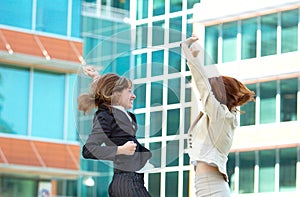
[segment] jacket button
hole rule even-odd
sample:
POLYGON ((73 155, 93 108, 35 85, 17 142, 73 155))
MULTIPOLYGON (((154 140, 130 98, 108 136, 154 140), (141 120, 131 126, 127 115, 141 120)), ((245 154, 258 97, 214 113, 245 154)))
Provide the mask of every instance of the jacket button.
POLYGON ((192 148, 192 145, 190 145, 189 148, 192 148))

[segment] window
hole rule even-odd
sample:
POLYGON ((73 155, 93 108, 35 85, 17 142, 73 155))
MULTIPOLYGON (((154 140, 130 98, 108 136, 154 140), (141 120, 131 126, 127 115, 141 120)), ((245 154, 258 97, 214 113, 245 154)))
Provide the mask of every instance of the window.
POLYGON ((171 109, 173 110, 168 110, 167 113, 167 135, 179 135, 179 130, 180 114, 180 109, 171 109))
POLYGON ((144 78, 146 77, 147 69, 147 54, 145 53, 143 54, 135 55, 134 73, 134 78, 136 79, 140 78, 144 78))
POLYGON ((209 26, 205 28, 205 50, 206 50, 204 55, 205 61, 205 65, 209 65, 213 64, 218 63, 218 44, 219 30, 219 26, 217 25, 215 26, 209 26))
POLYGON ((167 167, 178 166, 179 164, 179 142, 178 140, 174 140, 172 141, 167 141, 166 148, 166 165, 167 167))
POLYGON ((234 191, 235 187, 234 189, 235 183, 235 165, 236 161, 235 154, 236 154, 234 151, 233 153, 229 153, 228 158, 227 167, 227 171, 229 182, 230 190, 233 191, 234 191))
POLYGON ((259 151, 259 192, 274 192, 275 190, 275 173, 276 155, 275 150, 261 150, 263 151, 259 151))
POLYGON ((21 0, 23 1, 18 1, 17 3, 10 1, 1 1, 0 11, 1 15, 0 20, 0 24, 12 26, 29 29, 32 29, 32 4, 33 0, 21 0))
POLYGON ((293 79, 289 79, 281 80, 280 83, 280 109, 280 120, 281 122, 288 121, 296 121, 297 119, 297 102, 298 82, 298 78, 291 78, 293 79))
POLYGON ((165 197, 177 197, 178 195, 178 187, 173 187, 178 185, 178 172, 166 172, 165 189, 165 197))
POLYGON ((36 20, 36 30, 39 31, 52 33, 64 35, 67 35, 67 28, 68 12, 72 10, 68 10, 68 1, 54 0, 44 0, 42 1, 37 1, 36 20))
POLYGON ((161 178, 161 174, 159 173, 150 173, 149 176, 148 180, 149 184, 147 185, 149 185, 149 189, 148 189, 150 194, 152 195, 150 196, 156 197, 157 195, 157 197, 161 196, 160 194, 161 178))
POLYGON ((153 106, 158 106, 162 105, 163 99, 163 81, 158 81, 156 82, 152 82, 151 85, 151 99, 150 104, 153 108, 153 106))
POLYGON ((136 98, 133 103, 134 105, 135 110, 137 108, 145 108, 146 102, 146 84, 135 84, 134 87, 134 93, 136 96, 136 98))
POLYGON ((297 148, 287 148, 285 149, 280 149, 280 165, 279 184, 279 189, 281 192, 290 191, 296 191, 296 175, 297 155, 297 148))
POLYGON ((153 46, 162 45, 164 44, 164 33, 165 27, 164 29, 165 23, 165 21, 161 20, 163 21, 157 21, 153 22, 152 33, 153 37, 152 35, 152 44, 153 46))
POLYGON ((189 183, 190 185, 189 180, 189 171, 183 171, 183 192, 182 197, 189 197, 189 183))
POLYGON ((169 32, 169 41, 170 43, 175 42, 181 41, 182 39, 182 17, 178 17, 174 18, 170 18, 170 22, 169 27, 170 27, 169 32))
POLYGON ((242 57, 240 58, 244 59, 255 58, 256 56, 257 38, 256 39, 257 23, 257 18, 251 18, 253 19, 242 20, 242 35, 242 45, 241 49, 242 53, 242 57))
POLYGON ((170 10, 171 14, 172 12, 181 11, 182 9, 182 0, 170 0, 170 10))
POLYGON ((254 191, 254 175, 255 157, 255 152, 241 152, 240 154, 239 152, 239 157, 240 161, 239 166, 239 193, 253 193, 254 191))
POLYGON ((29 82, 30 78, 28 69, 13 67, 5 65, 0 65, 0 126, 0 132, 5 133, 18 134, 23 135, 27 135, 28 127, 28 113, 29 107, 28 109, 29 101, 29 82))
POLYGON ((180 95, 181 79, 179 78, 175 78, 173 79, 169 79, 168 82, 168 104, 172 104, 179 103, 180 101, 180 95))
POLYGON ((145 48, 147 47, 148 32, 148 28, 147 24, 143 24, 143 25, 136 26, 136 49, 145 48))
POLYGON ((170 49, 169 50, 169 54, 168 61, 169 59, 168 72, 169 74, 174 73, 180 72, 181 70, 181 49, 178 47, 170 49))
POLYGON ((163 74, 164 66, 164 52, 163 50, 159 50, 159 51, 152 52, 152 61, 151 72, 152 74, 150 75, 155 76, 161 75, 163 74))
POLYGON ((296 51, 298 50, 298 18, 299 12, 298 14, 298 9, 290 11, 282 12, 281 17, 281 46, 282 44, 281 52, 283 53, 287 52, 296 51))
POLYGON ((146 128, 145 121, 145 114, 143 113, 141 114, 136 114, 137 123, 138 125, 138 129, 136 134, 137 138, 145 138, 145 126, 146 128))
POLYGON ((65 87, 65 75, 63 74, 46 72, 42 71, 35 71, 33 77, 33 96, 32 119, 32 136, 44 137, 51 138, 59 139, 63 139, 64 115, 64 109, 65 87))
POLYGON ((162 136, 162 112, 160 111, 156 111, 158 112, 151 112, 150 115, 150 123, 151 121, 150 128, 150 137, 158 137, 162 136))
MULTIPOLYGON (((244 105, 240 107, 240 110, 246 113, 242 114, 240 114, 240 126, 255 125, 255 117, 256 109, 255 107, 256 103, 251 101, 244 105)), ((255 92, 256 94, 256 84, 250 84, 246 86, 250 89, 250 90, 255 92)))
POLYGON ((156 16, 165 14, 165 0, 153 0, 153 16, 156 16))
POLYGON ((261 56, 265 56, 272 55, 276 54, 277 50, 276 51, 277 39, 277 23, 278 19, 277 14, 278 13, 264 16, 261 17, 261 56))
POLYGON ((237 54, 237 22, 232 22, 230 23, 226 23, 223 25, 222 32, 223 47, 222 54, 222 62, 228 62, 236 60, 237 54))
POLYGON ((136 16, 137 18, 136 17, 137 20, 145 18, 149 17, 148 16, 148 0, 145 0, 141 1, 137 0, 136 3, 137 3, 137 7, 136 11, 137 10, 136 16))
POLYGON ((161 167, 161 154, 162 146, 161 142, 152 142, 149 147, 152 154, 152 156, 149 161, 152 165, 157 168, 161 167))
POLYGON ((270 82, 265 82, 260 84, 260 123, 263 124, 268 123, 272 123, 276 121, 276 101, 277 85, 277 81, 272 81, 270 82))

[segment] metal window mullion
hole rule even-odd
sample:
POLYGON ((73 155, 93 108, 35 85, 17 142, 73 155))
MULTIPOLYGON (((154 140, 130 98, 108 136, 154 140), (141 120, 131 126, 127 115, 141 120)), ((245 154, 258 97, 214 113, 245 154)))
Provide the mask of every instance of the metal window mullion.
POLYGON ((261 33, 262 35, 261 28, 261 17, 257 17, 257 30, 256 34, 257 38, 256 40, 257 44, 256 49, 256 57, 261 57, 261 44, 262 40, 261 37, 262 39, 261 33))
POLYGON ((37 15, 36 17, 37 13, 37 0, 32 0, 32 25, 31 29, 34 31, 36 31, 36 21, 37 15))
POLYGON ((34 80, 34 76, 33 72, 34 72, 33 68, 30 68, 29 75, 30 75, 29 78, 29 91, 28 108, 28 120, 27 131, 27 135, 30 136, 32 135, 32 119, 33 103, 33 93, 34 89, 33 86, 34 80))
POLYGON ((223 57, 222 59, 223 53, 222 55, 223 49, 223 26, 221 23, 218 27, 218 53, 217 64, 221 64, 222 62, 222 61, 223 57))
POLYGON ((274 184, 275 192, 279 192, 280 184, 280 154, 279 149, 274 150, 277 152, 275 152, 276 156, 275 171, 275 179, 274 184))
POLYGON ((260 109, 261 111, 260 106, 261 101, 260 96, 260 83, 258 83, 260 82, 256 83, 256 92, 255 107, 255 125, 259 125, 260 123, 260 109))
POLYGON ((276 123, 279 123, 280 121, 280 115, 281 107, 280 105, 281 101, 280 88, 280 80, 277 80, 276 83, 276 92, 277 90, 276 97, 276 123))
POLYGON ((65 88, 64 92, 65 90, 64 99, 64 123, 63 136, 63 140, 67 140, 68 128, 68 116, 69 100, 69 75, 67 74, 65 74, 65 88))
POLYGON ((241 60, 242 54, 242 49, 241 51, 242 47, 242 23, 240 19, 237 23, 238 32, 237 33, 237 51, 236 49, 237 56, 236 60, 241 60))
POLYGON ((259 191, 259 174, 260 176, 259 167, 259 151, 256 150, 254 153, 255 153, 255 159, 254 174, 254 193, 258 193, 259 191))
POLYGON ((281 54, 281 45, 282 41, 281 43, 282 28, 281 12, 280 12, 278 13, 277 14, 278 18, 277 23, 277 54, 281 54))

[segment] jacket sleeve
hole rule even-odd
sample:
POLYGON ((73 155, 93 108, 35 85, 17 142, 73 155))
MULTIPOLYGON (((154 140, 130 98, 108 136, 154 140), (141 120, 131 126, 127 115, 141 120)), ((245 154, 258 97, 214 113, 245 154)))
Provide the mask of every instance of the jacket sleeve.
MULTIPOLYGON (((204 69, 203 63, 199 57, 194 57, 191 50, 188 47, 188 43, 184 42, 183 41, 181 45, 184 54, 187 60, 187 64, 190 70, 194 81, 200 96, 201 101, 203 105, 204 110, 207 114, 209 117, 214 118, 218 116, 216 115, 220 115, 220 111, 224 111, 224 110, 213 94, 212 90, 204 69)), ((195 50, 195 45, 194 48, 195 50)))
POLYGON ((109 116, 100 116, 99 114, 94 116, 93 127, 91 134, 89 135, 87 140, 82 150, 82 154, 84 158, 89 159, 109 160, 113 161, 115 158, 117 150, 117 145, 113 144, 110 139, 109 140, 112 130, 111 126, 113 121, 113 118, 109 116))

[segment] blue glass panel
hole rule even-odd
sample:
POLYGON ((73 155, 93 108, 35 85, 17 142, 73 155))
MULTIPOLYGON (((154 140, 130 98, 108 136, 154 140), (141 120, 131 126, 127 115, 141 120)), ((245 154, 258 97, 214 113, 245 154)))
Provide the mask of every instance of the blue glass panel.
POLYGON ((180 95, 181 79, 179 78, 175 78, 173 79, 169 79, 168 82, 168 104, 172 104, 179 103, 180 101, 180 95))
POLYGON ((222 38, 223 44, 223 48, 222 61, 224 62, 228 62, 236 60, 237 50, 237 22, 230 22, 232 23, 227 23, 223 24, 223 32, 222 30, 223 36, 222 34, 223 40, 222 38))
POLYGON ((166 172, 165 187, 165 197, 178 197, 178 187, 173 187, 178 185, 178 172, 176 171, 174 172, 166 172))
POLYGON ((153 106, 158 106, 162 105, 163 99, 163 81, 159 81, 155 82, 152 82, 151 85, 151 98, 150 105, 153 106))
POLYGON ((81 36, 81 0, 73 0, 72 3, 72 17, 71 32, 71 36, 74 37, 80 38, 81 36))
POLYGON ((134 108, 144 108, 146 104, 146 84, 135 84, 134 87, 134 93, 136 96, 136 100, 135 98, 133 105, 134 103, 134 108))
POLYGON ((145 115, 144 113, 142 114, 136 114, 137 123, 138 125, 138 129, 136 134, 137 138, 145 138, 145 126, 146 128, 145 121, 145 115))
POLYGON ((175 140, 171 141, 167 141, 166 148, 166 166, 169 167, 174 166, 178 166, 179 164, 179 142, 178 140, 175 140))
POLYGON ((153 16, 161 15, 165 13, 165 0, 153 0, 153 16))
POLYGON ((276 54, 277 34, 277 19, 278 21, 277 13, 275 14, 267 15, 262 17, 261 20, 261 56, 266 56, 276 54))
POLYGON ((148 28, 147 24, 142 24, 144 25, 140 25, 136 27, 136 47, 137 49, 142 48, 148 47, 147 46, 148 32, 148 28))
POLYGON ((251 19, 243 20, 242 23, 242 49, 241 47, 242 53, 242 59, 247 59, 256 57, 256 47, 257 43, 256 39, 257 23, 257 18, 253 18, 255 19, 251 19))
POLYGON ((298 19, 299 14, 298 9, 290 11, 282 12, 281 29, 281 42, 282 46, 281 51, 283 53, 287 52, 296 51, 298 50, 298 19))
POLYGON ((9 67, 1 64, 0 69, 0 132, 5 133, 12 133, 16 134, 27 135, 28 123, 28 115, 29 93, 29 78, 30 78, 28 69, 19 68, 15 67, 9 67))
POLYGON ((175 48, 169 49, 169 54, 168 61, 169 59, 168 73, 173 73, 180 72, 181 70, 181 48, 177 47, 175 48))
POLYGON ((217 25, 215 26, 209 26, 205 28, 205 53, 205 65, 209 65, 212 64, 217 63, 218 57, 218 46, 219 26, 217 25))
POLYGON ((137 8, 136 17, 137 21, 139 19, 147 18, 148 16, 148 0, 142 0, 144 1, 138 0, 137 3, 137 8))
POLYGON ((152 157, 151 157, 149 162, 156 167, 161 167, 161 157, 162 143, 160 142, 152 142, 149 147, 152 154, 152 157))
POLYGON ((36 30, 39 31, 65 35, 67 34, 67 27, 68 5, 68 1, 54 0, 38 0, 37 2, 36 19, 36 30))
POLYGON ((180 109, 171 109, 173 110, 168 110, 167 113, 167 135, 177 135, 179 134, 179 130, 180 114, 180 109))
POLYGON ((170 25, 169 23, 170 28, 169 35, 169 41, 170 43, 175 42, 181 41, 182 37, 182 17, 177 17, 175 18, 171 18, 170 21, 170 25))
POLYGON ((19 1, 11 0, 3 0, 1 1, 0 2, 0 24, 14 26, 22 28, 31 29, 32 21, 32 0, 17 0, 19 1))
POLYGON ((147 55, 145 52, 144 54, 140 54, 135 56, 135 61, 134 68, 135 66, 134 73, 134 77, 135 79, 140 78, 144 78, 146 77, 147 69, 147 55))
POLYGON ((152 71, 151 69, 152 74, 150 75, 154 76, 161 75, 163 74, 164 66, 163 61, 164 63, 164 50, 160 50, 158 51, 152 52, 152 71))
POLYGON ((68 94, 68 111, 67 136, 67 140, 75 140, 78 138, 76 125, 77 113, 78 112, 77 108, 77 104, 78 86, 76 78, 78 76, 75 74, 70 74, 68 77, 68 89, 69 87, 68 94))
POLYGON ((152 45, 154 46, 159 45, 163 45, 164 43, 164 31, 165 21, 155 21, 154 23, 153 21, 152 27, 153 25, 152 30, 152 34, 156 36, 152 36, 152 45))
POLYGON ((63 139, 64 119, 64 113, 65 81, 65 76, 62 74, 49 73, 40 71, 35 71, 33 81, 33 95, 32 118, 32 136, 45 137, 50 138, 63 139))
POLYGON ((150 128, 150 137, 157 137, 162 136, 162 111, 159 111, 155 112, 151 112, 150 115, 150 123, 151 121, 150 128))
POLYGON ((170 0, 170 10, 171 14, 172 12, 181 11, 182 9, 182 0, 170 0))

